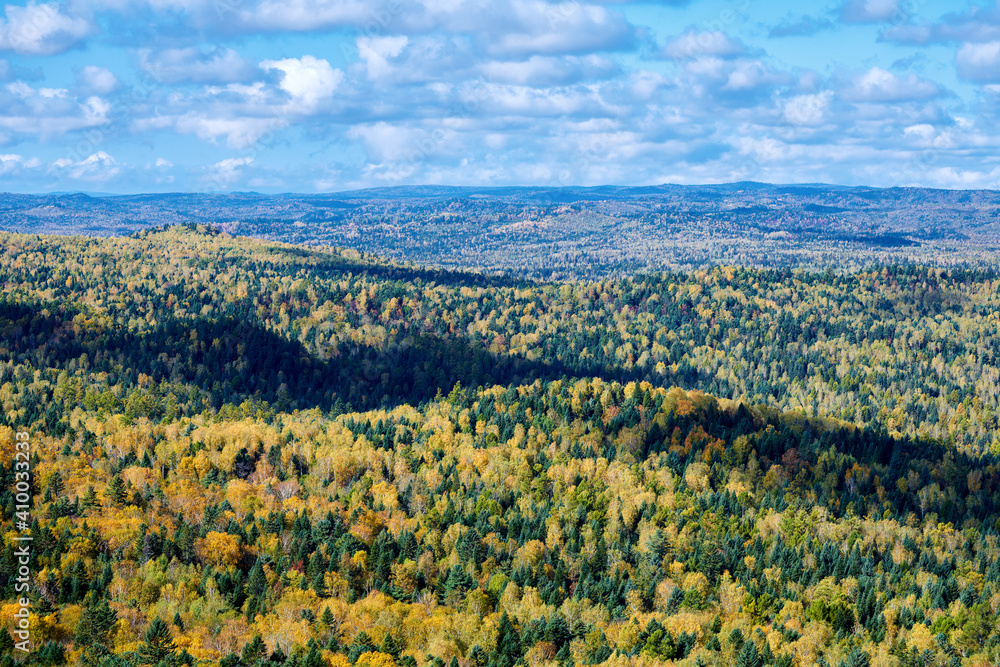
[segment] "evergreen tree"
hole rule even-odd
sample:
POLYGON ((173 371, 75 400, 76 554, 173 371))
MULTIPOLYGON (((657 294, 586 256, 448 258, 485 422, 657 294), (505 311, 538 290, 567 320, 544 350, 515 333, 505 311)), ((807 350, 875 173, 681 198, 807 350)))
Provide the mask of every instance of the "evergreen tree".
POLYGON ((755 643, 752 641, 745 641, 737 656, 736 663, 736 667, 762 667, 762 660, 755 643))
POLYGON ((854 648, 848 655, 842 664, 845 667, 869 667, 870 662, 870 658, 868 653, 860 648, 854 648))
POLYGON ((520 658, 522 654, 520 637, 517 631, 506 612, 504 612, 499 622, 496 646, 490 661, 495 667, 512 667, 520 658))
POLYGON ((361 655, 367 652, 375 651, 376 647, 373 643, 370 637, 365 631, 360 631, 348 648, 348 657, 351 663, 355 663, 361 655))
POLYGON ((139 648, 138 653, 143 664, 156 665, 173 653, 176 647, 171 634, 169 625, 158 616, 150 624, 145 633, 143 642, 139 648))
POLYGON ((119 506, 124 505, 127 499, 127 492, 123 479, 118 475, 114 475, 111 480, 106 491, 107 498, 114 504, 119 506))
POLYGON ((241 653, 241 661, 244 666, 251 667, 259 660, 263 659, 266 654, 266 647, 260 635, 255 635, 252 640, 245 645, 241 653))
POLYGON ((111 638, 111 631, 117 621, 117 614, 109 605, 106 599, 96 602, 96 598, 91 593, 89 603, 83 611, 80 622, 77 628, 75 640, 76 645, 83 647, 82 660, 87 667, 97 667, 103 657, 110 655, 113 649, 113 644, 111 638))
POLYGON ((6 627, 0 627, 0 653, 5 653, 14 648, 15 644, 13 637, 10 634, 6 627))
POLYGON ((398 659, 402 649, 400 645, 394 638, 391 633, 387 632, 384 637, 383 641, 379 648, 379 652, 391 655, 398 659))

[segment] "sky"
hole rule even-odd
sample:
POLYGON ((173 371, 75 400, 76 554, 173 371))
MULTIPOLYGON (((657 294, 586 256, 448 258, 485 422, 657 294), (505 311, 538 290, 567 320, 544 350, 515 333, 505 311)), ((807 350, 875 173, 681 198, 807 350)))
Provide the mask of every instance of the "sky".
POLYGON ((0 12, 0 192, 323 192, 408 184, 567 186, 718 183, 738 181, 956 188, 998 188, 1000 170, 1000 6, 935 0, 837 0, 828 3, 781 0, 220 0, 68 0, 7 3, 0 12))

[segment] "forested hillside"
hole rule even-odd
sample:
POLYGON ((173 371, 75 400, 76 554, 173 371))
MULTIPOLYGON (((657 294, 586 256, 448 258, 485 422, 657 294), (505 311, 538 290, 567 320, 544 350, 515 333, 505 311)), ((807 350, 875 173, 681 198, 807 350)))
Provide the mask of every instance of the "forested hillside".
MULTIPOLYGON (((4 517, 0 621, 15 628, 15 431, 32 434, 32 663, 100 667, 215 665, 222 667, 509 667, 527 665, 991 665, 1000 660, 1000 441, 997 437, 999 292, 993 273, 898 267, 844 275, 725 268, 605 282, 541 283, 399 266, 349 251, 317 251, 229 236, 208 228, 182 226, 113 239, 0 235, 0 432, 4 517)), ((11 635, 0 632, 4 667, 22 658, 11 635)))

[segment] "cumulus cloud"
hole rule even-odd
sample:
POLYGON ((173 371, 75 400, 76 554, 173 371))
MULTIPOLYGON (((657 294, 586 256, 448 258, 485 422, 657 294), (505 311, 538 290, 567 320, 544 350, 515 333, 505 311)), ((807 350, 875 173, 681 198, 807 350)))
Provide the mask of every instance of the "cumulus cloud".
POLYGON ((0 128, 20 135, 35 135, 45 138, 62 135, 68 132, 105 125, 109 122, 111 107, 107 101, 98 96, 89 96, 81 99, 74 96, 66 89, 61 88, 33 87, 21 81, 15 81, 0 89, 0 128))
POLYGON ((322 103, 330 98, 343 79, 343 72, 332 67, 328 61, 310 55, 306 55, 301 58, 289 58, 276 61, 268 60, 260 62, 260 67, 266 71, 277 70, 282 72, 280 88, 291 96, 293 107, 298 113, 311 113, 322 103))
POLYGON ((5 19, 0 19, 0 51, 4 50, 27 55, 51 55, 63 52, 79 44, 91 31, 91 27, 87 20, 63 14, 57 4, 38 4, 30 2, 25 6, 5 5, 5 19))
POLYGON ((68 178, 74 180, 92 182, 105 182, 117 176, 121 171, 121 165, 110 155, 103 151, 99 151, 84 159, 76 161, 69 158, 62 158, 54 161, 47 172, 59 178, 68 178))
POLYGON ((946 14, 936 21, 914 21, 892 26, 881 33, 880 38, 886 41, 909 45, 925 45, 933 43, 966 42, 984 42, 1000 40, 1000 6, 982 7, 973 5, 963 11, 946 14))
POLYGON ((741 41, 731 37, 720 31, 708 32, 698 32, 690 29, 689 31, 669 41, 662 51, 665 57, 676 60, 710 58, 731 58, 745 54, 748 50, 745 44, 741 41))
POLYGON ((636 30, 621 14, 602 7, 571 2, 550 3, 539 0, 511 0, 509 16, 496 17, 483 13, 476 22, 480 30, 487 35, 487 50, 490 55, 504 57, 538 55, 575 54, 620 50, 634 47, 637 42, 636 30))
POLYGON ((112 72, 106 68, 92 65, 88 65, 79 70, 76 74, 76 77, 78 86, 84 94, 89 94, 104 95, 113 92, 119 88, 120 82, 112 72))
POLYGON ((239 9, 234 18, 247 28, 264 31, 292 30, 297 31, 312 31, 350 25, 359 26, 371 25, 383 27, 382 23, 392 19, 393 13, 384 8, 380 11, 373 7, 371 3, 360 0, 265 0, 254 7, 243 8, 234 3, 239 9))
POLYGON ((191 82, 221 84, 246 81, 253 76, 256 69, 232 48, 214 47, 209 49, 189 48, 171 48, 154 51, 150 49, 140 49, 139 54, 140 65, 156 81, 168 84, 191 82))
POLYGON ((42 165, 40 160, 36 158, 25 159, 20 154, 0 154, 0 175, 12 175, 21 172, 26 169, 35 169, 42 165))
POLYGON ((254 163, 254 158, 246 156, 237 158, 226 158, 208 167, 203 182, 207 189, 214 190, 221 190, 228 189, 243 178, 244 168, 254 163))
POLYGON ((798 126, 813 126, 822 123, 826 118, 833 95, 833 91, 823 91, 819 93, 795 96, 786 102, 783 109, 783 117, 788 123, 798 126))
POLYGON ((583 57, 573 56, 555 57, 535 56, 519 61, 492 61, 481 64, 480 70, 487 81, 530 86, 560 86, 586 81, 595 81, 609 78, 619 73, 620 69, 614 61, 605 57, 593 55, 583 57))
POLYGON ((631 48, 637 44, 637 30, 620 12, 600 5, 567 0, 556 2, 541 0, 452 0, 445 2, 426 0, 403 0, 385 5, 353 0, 265 0, 234 13, 235 29, 254 31, 274 31, 278 30, 315 31, 341 27, 354 27, 370 38, 385 35, 428 35, 436 32, 468 36, 483 46, 494 57, 570 54, 631 48))
POLYGON ((388 61, 399 56, 409 42, 408 36, 399 35, 395 36, 386 36, 372 37, 362 36, 357 38, 357 46, 360 58, 365 62, 368 78, 373 81, 384 78, 392 69, 388 61))
POLYGON ((864 102, 894 102, 916 100, 924 100, 939 96, 942 92, 939 86, 932 82, 911 74, 905 77, 898 76, 888 71, 878 67, 874 67, 854 79, 844 92, 849 99, 864 102))
POLYGON ((980 83, 995 83, 1000 82, 1000 41, 993 41, 984 43, 968 43, 963 45, 956 54, 956 64, 958 72, 963 78, 980 83))
POLYGON ((135 126, 137 131, 142 132, 157 130, 171 129, 181 134, 188 134, 196 136, 202 140, 216 143, 218 139, 225 138, 225 146, 235 149, 247 149, 253 147, 264 138, 287 126, 289 120, 278 117, 272 117, 224 115, 228 113, 233 114, 233 110, 225 111, 216 108, 215 115, 192 111, 176 115, 170 114, 137 120, 135 126))

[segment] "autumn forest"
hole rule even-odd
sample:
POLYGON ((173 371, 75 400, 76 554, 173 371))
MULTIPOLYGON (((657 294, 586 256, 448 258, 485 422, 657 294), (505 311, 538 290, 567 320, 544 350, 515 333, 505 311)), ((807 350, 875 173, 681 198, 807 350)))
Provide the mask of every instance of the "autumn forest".
POLYGON ((192 223, 108 238, 0 233, 0 532, 0 666, 82 667, 567 667, 571 666, 984 667, 1000 663, 1000 278, 989 269, 882 266, 849 273, 730 267, 563 282, 412 266, 348 250, 317 249, 239 237, 192 223), (30 512, 17 499, 19 433, 30 435, 30 512), (20 597, 30 597, 31 652, 18 650, 20 597), (19 586, 21 538, 30 538, 29 593, 19 586))

